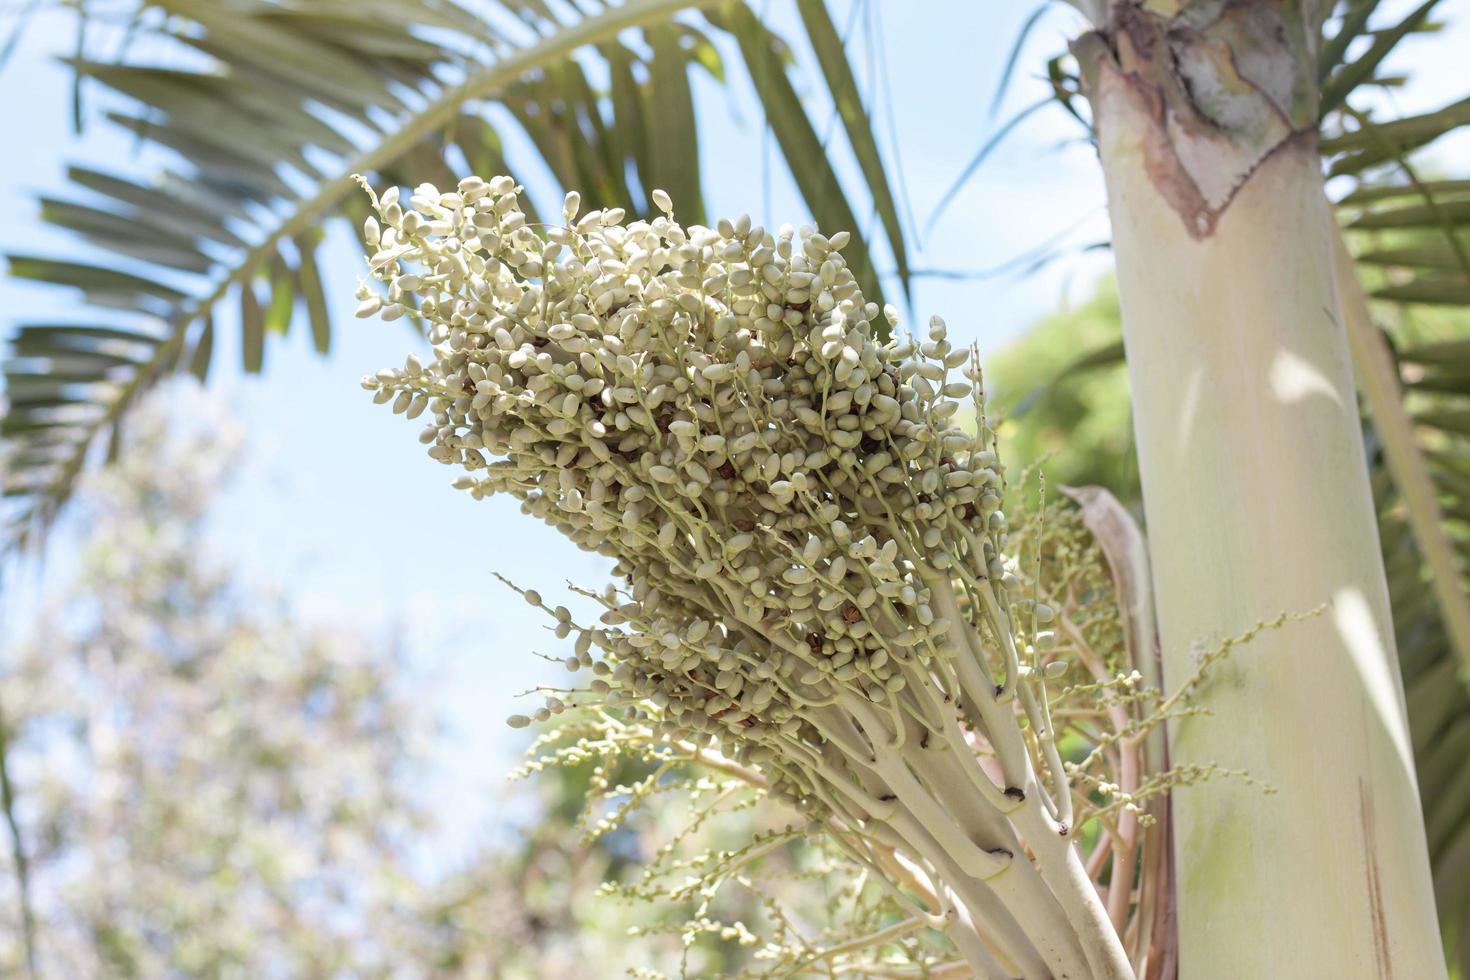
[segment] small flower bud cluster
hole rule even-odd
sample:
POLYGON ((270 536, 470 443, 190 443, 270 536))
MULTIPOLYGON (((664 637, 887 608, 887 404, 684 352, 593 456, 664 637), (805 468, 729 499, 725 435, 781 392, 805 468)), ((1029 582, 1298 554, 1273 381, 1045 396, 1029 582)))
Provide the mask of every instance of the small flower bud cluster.
POLYGON ((372 274, 387 285, 386 299, 363 288, 359 313, 392 319, 411 311, 428 323, 433 355, 363 380, 395 412, 428 419, 421 436, 434 460, 466 470, 455 485, 477 497, 503 492, 586 549, 611 557, 627 587, 598 597, 606 610, 597 628, 577 626, 563 609, 554 610, 559 634, 577 633, 577 659, 595 671, 592 692, 614 706, 644 706, 674 735, 712 739, 741 760, 766 765, 782 787, 806 798, 813 768, 845 765, 825 749, 833 717, 851 698, 897 718, 909 685, 928 678, 933 662, 959 654, 953 578, 963 567, 973 580, 1002 575, 1001 467, 983 439, 956 423, 962 399, 977 398, 976 384, 953 377, 972 355, 952 348, 937 317, 921 341, 887 336, 899 317, 864 298, 841 253, 849 235, 763 229, 745 217, 687 229, 674 222, 666 194, 653 193, 664 215, 626 223, 620 209, 578 214, 578 195, 568 195, 561 227, 530 227, 512 180, 468 178, 450 192, 422 184, 405 205, 395 187, 376 199, 366 229, 372 274))

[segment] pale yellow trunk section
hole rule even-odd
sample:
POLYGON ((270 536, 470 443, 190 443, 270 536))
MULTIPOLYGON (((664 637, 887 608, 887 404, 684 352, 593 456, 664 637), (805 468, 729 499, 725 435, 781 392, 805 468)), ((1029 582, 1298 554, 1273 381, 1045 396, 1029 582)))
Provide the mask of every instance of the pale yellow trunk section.
POLYGON ((1182 978, 1298 978, 1433 980, 1445 974, 1390 618, 1348 354, 1335 291, 1332 242, 1315 147, 1304 137, 1277 149, 1243 185, 1209 236, 1196 241, 1145 172, 1141 141, 1151 122, 1116 87, 1093 98, 1108 189, 1167 684, 1177 684, 1192 672, 1195 653, 1278 615, 1327 607, 1318 615, 1264 634, 1218 665, 1200 698, 1212 714, 1182 719, 1170 729, 1173 764, 1238 768, 1276 788, 1272 796, 1238 778, 1217 778, 1174 794, 1182 978))

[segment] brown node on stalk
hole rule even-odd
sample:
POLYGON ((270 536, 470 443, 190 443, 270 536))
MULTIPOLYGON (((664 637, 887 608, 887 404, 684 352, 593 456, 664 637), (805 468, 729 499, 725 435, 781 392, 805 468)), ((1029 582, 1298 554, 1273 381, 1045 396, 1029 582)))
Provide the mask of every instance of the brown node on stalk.
POLYGON ((1139 133, 1146 172, 1157 191, 1179 215, 1192 239, 1208 239, 1238 192, 1268 157, 1296 146, 1315 153, 1317 92, 1315 76, 1299 66, 1316 62, 1295 49, 1310 32, 1288 31, 1288 19, 1300 3, 1259 0, 1241 0, 1222 5, 1209 20, 1159 12, 1135 3, 1112 4, 1106 28, 1083 35, 1073 45, 1100 138, 1113 126, 1139 133), (1252 52, 1250 60, 1236 57, 1241 49, 1252 52))

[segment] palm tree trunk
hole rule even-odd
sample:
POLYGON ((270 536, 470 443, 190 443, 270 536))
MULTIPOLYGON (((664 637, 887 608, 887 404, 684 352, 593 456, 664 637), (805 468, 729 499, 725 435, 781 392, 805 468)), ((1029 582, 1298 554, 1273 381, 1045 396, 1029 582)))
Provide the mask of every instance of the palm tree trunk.
POLYGON ((1175 721, 1170 730, 1172 765, 1240 770, 1259 783, 1222 774, 1177 791, 1173 803, 1181 977, 1444 977, 1445 969, 1346 338, 1336 294, 1331 217, 1325 204, 1316 138, 1315 52, 1323 12, 1312 3, 1248 0, 1236 3, 1113 3, 1101 30, 1078 43, 1108 189, 1166 680, 1176 686, 1194 671, 1199 654, 1280 615, 1322 612, 1256 636, 1212 670, 1197 699, 1208 712, 1175 721))

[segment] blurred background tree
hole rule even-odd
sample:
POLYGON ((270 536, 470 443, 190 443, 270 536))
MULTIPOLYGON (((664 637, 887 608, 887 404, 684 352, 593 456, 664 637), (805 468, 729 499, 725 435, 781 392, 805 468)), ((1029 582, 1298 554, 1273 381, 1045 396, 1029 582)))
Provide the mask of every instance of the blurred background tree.
MULTIPOLYGON (((249 585, 213 553, 206 523, 212 504, 241 460, 241 432, 217 404, 188 382, 177 382, 148 399, 114 463, 87 476, 77 506, 90 534, 72 583, 23 645, 4 653, 0 676, 9 872, 0 878, 0 975, 48 977, 558 977, 592 980, 635 967, 677 972, 686 955, 697 976, 734 971, 751 961, 752 947, 716 933, 700 935, 687 955, 679 934, 694 905, 688 901, 659 908, 597 895, 602 882, 636 882, 646 863, 692 822, 697 805, 678 793, 651 797, 609 833, 592 840, 581 820, 597 761, 556 766, 530 787, 539 801, 535 823, 505 841, 485 841, 464 861, 426 857, 435 827, 417 775, 433 736, 423 685, 406 667, 394 642, 338 624, 308 622, 279 590, 249 585)), ((696 828, 670 854, 738 847, 779 814, 745 808, 696 828)), ((762 896, 738 887, 723 894, 711 913, 728 922, 763 922, 762 896)), ((651 768, 630 757, 605 773, 613 787, 646 778, 651 768)), ((802 912, 821 915, 821 888, 802 912)), ((796 870, 778 854, 766 870, 796 870)))
MULTIPOLYGON (((407 852, 426 815, 412 802, 412 767, 421 726, 391 645, 346 631, 300 623, 282 596, 248 590, 208 554, 202 523, 240 448, 239 432, 210 417, 208 403, 179 386, 139 415, 128 446, 111 466, 92 475, 82 503, 91 538, 70 593, 46 614, 28 645, 8 652, 2 687, 9 767, 19 833, 29 846, 29 888, 34 926, 5 929, 7 973, 20 976, 24 934, 33 932, 38 974, 57 976, 321 976, 361 963, 369 973, 386 971, 390 951, 375 949, 373 919, 413 897, 407 874, 407 852)), ((3 906, 13 927, 18 903, 9 895, 3 906)))

